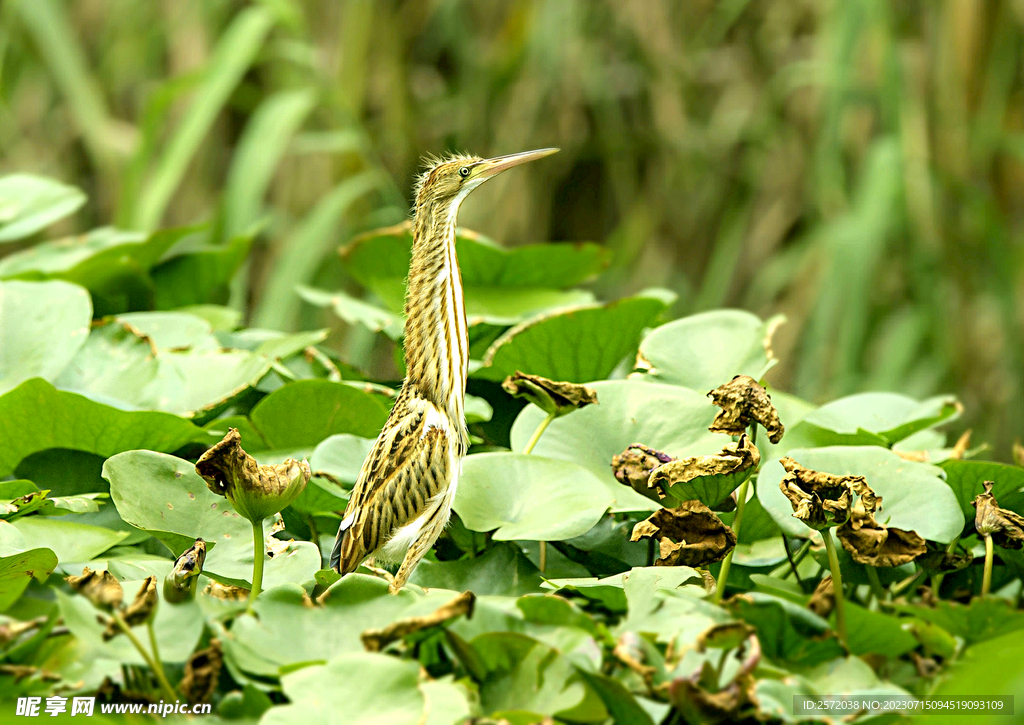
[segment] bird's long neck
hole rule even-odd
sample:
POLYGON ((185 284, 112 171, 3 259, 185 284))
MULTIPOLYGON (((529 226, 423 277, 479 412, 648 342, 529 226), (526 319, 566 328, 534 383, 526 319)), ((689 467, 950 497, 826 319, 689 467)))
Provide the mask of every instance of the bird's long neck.
POLYGON ((460 200, 429 200, 417 204, 413 227, 413 246, 405 308, 405 358, 407 370, 406 384, 447 412, 460 429, 464 428, 464 401, 469 355, 468 333, 461 277, 455 250, 455 225, 460 200))

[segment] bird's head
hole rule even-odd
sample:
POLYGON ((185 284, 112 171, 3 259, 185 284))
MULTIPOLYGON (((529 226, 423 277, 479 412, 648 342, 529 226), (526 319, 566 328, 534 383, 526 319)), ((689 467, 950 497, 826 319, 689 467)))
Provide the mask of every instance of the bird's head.
POLYGON ((429 166, 419 179, 416 188, 416 208, 440 202, 449 204, 456 210, 463 199, 474 189, 489 179, 512 167, 556 153, 560 149, 548 148, 486 159, 472 156, 455 155, 440 159, 432 159, 428 161, 429 166))

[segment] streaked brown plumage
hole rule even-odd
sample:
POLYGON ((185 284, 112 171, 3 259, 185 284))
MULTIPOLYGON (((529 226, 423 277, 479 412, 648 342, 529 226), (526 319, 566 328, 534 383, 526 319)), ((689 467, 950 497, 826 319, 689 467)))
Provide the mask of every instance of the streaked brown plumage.
POLYGON ((330 565, 342 575, 352 572, 368 557, 402 562, 392 584, 392 592, 401 588, 448 522, 462 459, 469 445, 464 410, 469 345, 461 278, 455 251, 455 229, 459 207, 467 195, 484 181, 513 166, 554 153, 558 149, 546 149, 484 160, 476 157, 455 156, 432 162, 417 184, 413 224, 413 246, 405 308, 406 315, 404 345, 407 376, 387 422, 362 467, 337 535, 330 565))

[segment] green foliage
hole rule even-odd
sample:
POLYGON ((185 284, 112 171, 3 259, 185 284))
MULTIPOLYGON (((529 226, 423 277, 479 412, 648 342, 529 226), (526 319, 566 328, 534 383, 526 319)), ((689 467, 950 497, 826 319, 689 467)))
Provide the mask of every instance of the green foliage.
MULTIPOLYGON (((0 184, 0 448, 0 565, 1 663, 30 669, 0 682, 0 697, 121 692, 159 699, 158 668, 180 686, 187 660, 217 640, 224 657, 205 696, 221 718, 265 722, 461 722, 470 717, 523 723, 700 722, 688 685, 726 703, 724 720, 813 721, 793 713, 793 695, 888 699, 1022 693, 1020 552, 996 550, 989 595, 971 503, 989 480, 1001 508, 1024 514, 1024 473, 949 446, 946 427, 963 419, 1002 449, 1018 435, 1024 359, 1016 349, 1019 206, 1018 18, 1010 4, 935 4, 918 10, 924 25, 886 4, 701 4, 533 3, 464 9, 401 3, 338 3, 325 23, 314 3, 216 4, 169 19, 162 3, 136 3, 102 14, 53 0, 5 4, 0 39, 4 172, 0 184), (396 395, 411 235, 404 218, 408 180, 422 149, 516 150, 541 137, 566 138, 549 171, 525 173, 466 205, 464 221, 503 233, 500 244, 462 228, 456 241, 471 332, 470 452, 463 462, 453 522, 398 596, 367 569, 342 578, 323 568, 351 487, 396 395), (930 553, 893 569, 871 570, 840 546, 848 636, 840 642, 836 613, 814 614, 807 603, 825 575, 820 536, 797 520, 780 489, 783 454, 822 473, 863 475, 881 501, 875 523, 920 534, 930 553), (717 454, 731 439, 707 429, 718 412, 705 393, 742 373, 766 383, 788 433, 775 445, 753 426, 761 456, 741 523, 731 509, 736 477, 714 473, 657 501, 616 480, 611 459, 638 442, 676 458, 717 454), (307 456, 315 476, 266 534, 265 590, 248 611, 219 585, 249 587, 254 563, 250 527, 194 473, 195 459, 231 427, 261 464, 307 456), (702 500, 739 533, 723 605, 708 595, 723 569, 655 565, 662 541, 629 541, 633 528, 679 495, 702 500), (131 597, 149 574, 161 580, 198 536, 210 547, 195 599, 174 605, 158 596, 154 620, 110 639, 95 607, 60 578, 105 568, 131 597), (506 397, 496 384, 516 371, 593 386, 600 402, 555 420, 524 455, 545 414, 506 397), (472 616, 429 617, 465 590, 477 594, 472 616), (369 653, 362 634, 401 623, 395 640, 369 653), (758 704, 729 706, 728 694, 750 689, 758 704), (69 182, 16 172, 35 163, 69 182), (600 243, 535 243, 548 237, 600 239, 600 243), (923 397, 954 386, 969 406, 948 395, 923 397), (764 318, 723 304, 787 315, 764 318)), ((828 715, 869 722, 874 714, 837 710, 828 715)))

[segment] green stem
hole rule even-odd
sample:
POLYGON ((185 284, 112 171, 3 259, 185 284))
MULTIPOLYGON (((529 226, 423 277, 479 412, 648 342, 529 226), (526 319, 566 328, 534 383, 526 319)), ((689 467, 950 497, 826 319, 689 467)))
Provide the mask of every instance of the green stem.
MULTIPOLYGON (((542 435, 546 429, 555 418, 556 414, 550 412, 538 426, 523 450, 524 455, 530 454, 542 435)), ((539 570, 543 575, 546 570, 547 556, 546 545, 546 541, 539 541, 539 570)))
POLYGON ((265 547, 263 537, 263 521, 255 522, 251 522, 253 528, 254 558, 252 584, 248 605, 250 613, 256 598, 262 590, 262 585, 265 557, 265 547))
POLYGON ((540 423, 523 450, 523 454, 530 454, 543 433, 550 424, 555 418, 556 414, 548 414, 544 420, 540 423))
POLYGON ((880 605, 885 601, 885 590, 880 581, 876 568, 868 564, 866 567, 867 572, 867 576, 872 592, 880 605))
POLYGON ((840 567, 834 543, 832 539, 831 530, 827 528, 821 531, 822 536, 828 556, 829 563, 833 584, 837 630, 841 642, 845 646, 847 642, 847 634, 843 588, 840 567))
MULTIPOLYGON (((146 664, 154 674, 168 701, 178 699, 174 691, 166 677, 159 659, 150 656, 142 643, 136 636, 119 611, 115 607, 110 614, 118 626, 139 652, 146 664)), ((146 624, 150 628, 151 640, 155 652, 155 637, 152 632, 152 624, 146 624)))
POLYGON ((990 594, 991 585, 993 562, 994 553, 993 542, 991 535, 984 536, 985 544, 985 556, 981 596, 986 596, 990 594))
MULTIPOLYGON (((737 494, 737 506, 735 515, 731 526, 738 539, 750 480, 749 474, 748 476, 739 487, 737 494)), ((728 553, 723 561, 718 580, 712 601, 717 604, 720 603, 725 591, 733 555, 735 548, 728 553)))
POLYGON ((791 551, 783 533, 784 549, 790 565, 790 570, 784 573, 781 578, 786 580, 791 572, 796 579, 799 586, 803 591, 803 581, 798 572, 798 567, 809 550, 811 541, 809 539, 803 542, 795 557, 791 551))

